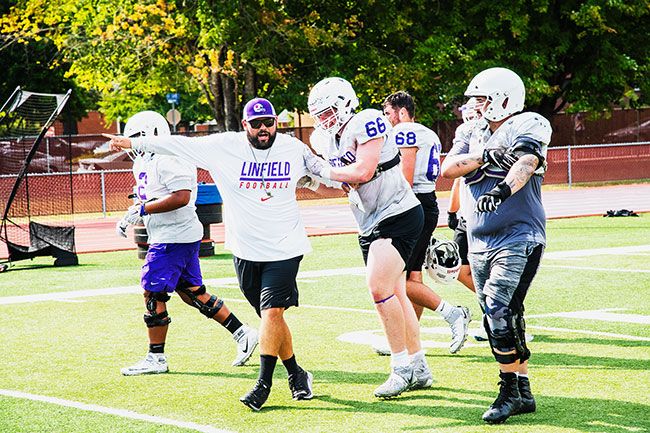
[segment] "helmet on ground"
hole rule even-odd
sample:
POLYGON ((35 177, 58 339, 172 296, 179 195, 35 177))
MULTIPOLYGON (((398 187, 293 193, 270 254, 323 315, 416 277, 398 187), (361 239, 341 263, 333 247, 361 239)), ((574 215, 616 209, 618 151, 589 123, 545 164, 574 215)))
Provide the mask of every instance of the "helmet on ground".
POLYGON ((497 67, 484 70, 475 76, 469 84, 465 92, 465 96, 472 97, 486 97, 490 104, 482 110, 482 114, 487 120, 497 122, 523 110, 525 99, 525 88, 522 80, 516 73, 506 68, 497 67))
POLYGON ((461 260, 458 246, 456 242, 442 239, 438 240, 432 237, 426 252, 425 259, 425 267, 429 276, 436 281, 442 283, 449 283, 457 279, 461 265, 461 260))
MULTIPOLYGON (((123 132, 124 137, 133 138, 144 136, 151 136, 172 135, 167 120, 159 113, 152 111, 142 111, 132 116, 127 122, 123 132)), ((141 152, 130 150, 136 156, 144 156, 141 152)))
POLYGON ((476 106, 479 105, 475 97, 471 97, 465 104, 461 106, 459 110, 460 110, 464 124, 465 123, 481 118, 480 107, 476 106))
POLYGON ((354 110, 359 106, 359 101, 352 86, 347 80, 337 77, 329 77, 318 82, 311 90, 308 99, 308 106, 309 112, 315 122, 316 127, 332 135, 338 133, 343 125, 345 125, 354 114, 354 110))

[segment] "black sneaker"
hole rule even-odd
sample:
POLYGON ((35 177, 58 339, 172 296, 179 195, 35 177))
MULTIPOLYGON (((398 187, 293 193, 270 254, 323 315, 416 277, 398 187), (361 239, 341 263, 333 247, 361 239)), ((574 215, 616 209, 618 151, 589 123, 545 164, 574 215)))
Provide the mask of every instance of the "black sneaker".
POLYGON ((497 424, 505 422, 511 416, 520 413, 522 402, 518 387, 518 379, 516 373, 506 373, 500 372, 500 383, 499 381, 500 389, 499 394, 495 401, 483 415, 482 419, 489 424, 497 424))
POLYGON ((536 403, 531 391, 529 379, 526 377, 518 377, 518 388, 521 395, 522 405, 518 413, 522 414, 527 413, 531 413, 536 411, 536 403))
POLYGON ((313 398, 312 387, 313 380, 313 376, 310 372, 300 369, 299 372, 288 376, 288 380, 290 389, 294 400, 308 400, 313 398))
POLYGON ((252 390, 242 397, 240 399, 241 402, 255 411, 259 411, 268 398, 268 397, 272 388, 263 380, 259 378, 252 390))

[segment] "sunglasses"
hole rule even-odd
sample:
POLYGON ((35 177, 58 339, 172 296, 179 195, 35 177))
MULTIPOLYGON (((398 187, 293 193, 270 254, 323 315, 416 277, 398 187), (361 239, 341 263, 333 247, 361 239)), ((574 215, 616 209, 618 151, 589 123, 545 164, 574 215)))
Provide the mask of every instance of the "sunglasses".
POLYGON ((248 124, 254 129, 258 129, 260 128, 262 124, 268 128, 271 128, 275 123, 275 118, 264 118, 260 119, 253 119, 248 121, 248 124))

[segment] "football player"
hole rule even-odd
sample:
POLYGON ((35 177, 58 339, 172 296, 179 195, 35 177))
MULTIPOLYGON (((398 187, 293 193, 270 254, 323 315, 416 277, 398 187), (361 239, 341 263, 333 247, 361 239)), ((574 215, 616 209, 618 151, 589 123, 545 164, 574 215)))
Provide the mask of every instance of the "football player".
POLYGON ((377 311, 380 317, 391 351, 391 373, 387 381, 375 390, 374 395, 381 398, 394 397, 409 389, 430 387, 433 379, 420 345, 419 326, 414 309, 406 294, 406 266, 422 229, 424 218, 422 208, 399 167, 400 157, 395 143, 387 140, 392 126, 380 110, 368 109, 355 113, 359 101, 353 88, 347 80, 337 77, 330 77, 319 82, 311 89, 308 99, 308 108, 317 128, 326 133, 329 141, 324 154, 331 166, 325 177, 350 184, 349 197, 352 211, 359 227, 359 243, 366 266, 366 280, 377 311))
MULTIPOLYGON (((146 357, 134 365, 121 369, 122 374, 127 376, 168 372, 168 365, 164 350, 168 327, 171 320, 168 314, 166 304, 170 298, 169 293, 176 292, 184 302, 197 309, 209 319, 217 321, 232 334, 237 344, 237 356, 231 365, 240 367, 248 361, 258 343, 258 334, 256 330, 242 323, 238 319, 218 297, 207 292, 202 280, 199 258, 199 251, 203 230, 196 213, 194 204, 197 193, 196 167, 176 157, 143 152, 135 152, 133 172, 135 178, 138 203, 131 206, 117 226, 118 233, 125 238, 128 225, 136 223, 141 217, 147 230, 149 247, 142 270, 141 284, 144 291, 146 311, 144 318, 149 338, 149 351, 146 357)), ((155 136, 170 136, 169 125, 162 115, 151 111, 144 111, 131 116, 123 131, 126 137, 155 136)))
POLYGON ((499 396, 483 415, 483 420, 488 423, 501 423, 513 415, 535 411, 536 407, 528 376, 528 361, 530 354, 525 337, 524 302, 527 292, 539 266, 546 242, 544 209, 541 200, 541 186, 546 167, 545 160, 552 131, 550 124, 542 115, 532 112, 522 112, 525 100, 525 88, 520 76, 507 68, 490 68, 479 73, 470 82, 465 93, 467 97, 475 97, 484 120, 475 125, 468 143, 456 142, 442 165, 442 175, 451 178, 464 176, 469 192, 461 196, 468 232, 469 258, 478 298, 484 313, 484 324, 493 354, 499 366, 500 384, 499 396))
POLYGON ((400 151, 403 173, 421 204, 424 212, 424 226, 407 265, 406 292, 412 303, 419 320, 425 307, 440 314, 451 328, 452 340, 449 350, 451 354, 459 352, 467 337, 468 325, 471 320, 470 313, 467 307, 450 305, 423 282, 422 269, 427 249, 438 221, 439 212, 435 190, 435 184, 440 168, 441 143, 436 133, 423 125, 414 121, 415 113, 415 105, 412 96, 402 90, 388 96, 383 103, 384 114, 393 126, 389 139, 400 151))

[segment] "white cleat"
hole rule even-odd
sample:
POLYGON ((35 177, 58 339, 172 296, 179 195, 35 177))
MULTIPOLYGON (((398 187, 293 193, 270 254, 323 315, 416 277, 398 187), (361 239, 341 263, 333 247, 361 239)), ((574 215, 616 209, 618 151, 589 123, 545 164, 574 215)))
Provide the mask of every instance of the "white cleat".
POLYGON ((466 340, 468 333, 468 326, 471 320, 471 316, 468 308, 466 307, 459 306, 454 308, 454 312, 452 313, 447 321, 450 325, 452 336, 452 342, 449 349, 450 353, 454 354, 460 351, 466 340))
POLYGON ((425 389, 431 387, 433 382, 433 377, 425 359, 420 359, 412 363, 413 373, 412 379, 410 385, 409 390, 425 389))
POLYGON ((242 325, 233 335, 233 339, 237 342, 237 354, 235 359, 232 363, 232 366, 244 366, 247 361, 249 360, 258 344, 258 334, 257 330, 246 325, 242 325))
POLYGON ((123 368, 121 370, 121 374, 127 376, 131 376, 149 374, 159 374, 168 372, 168 367, 166 357, 164 354, 152 353, 148 353, 144 359, 132 366, 123 368))
POLYGON ((381 398, 389 398, 398 396, 403 392, 409 389, 413 380, 413 367, 409 365, 405 367, 397 367, 393 368, 388 380, 373 391, 375 396, 381 398))

